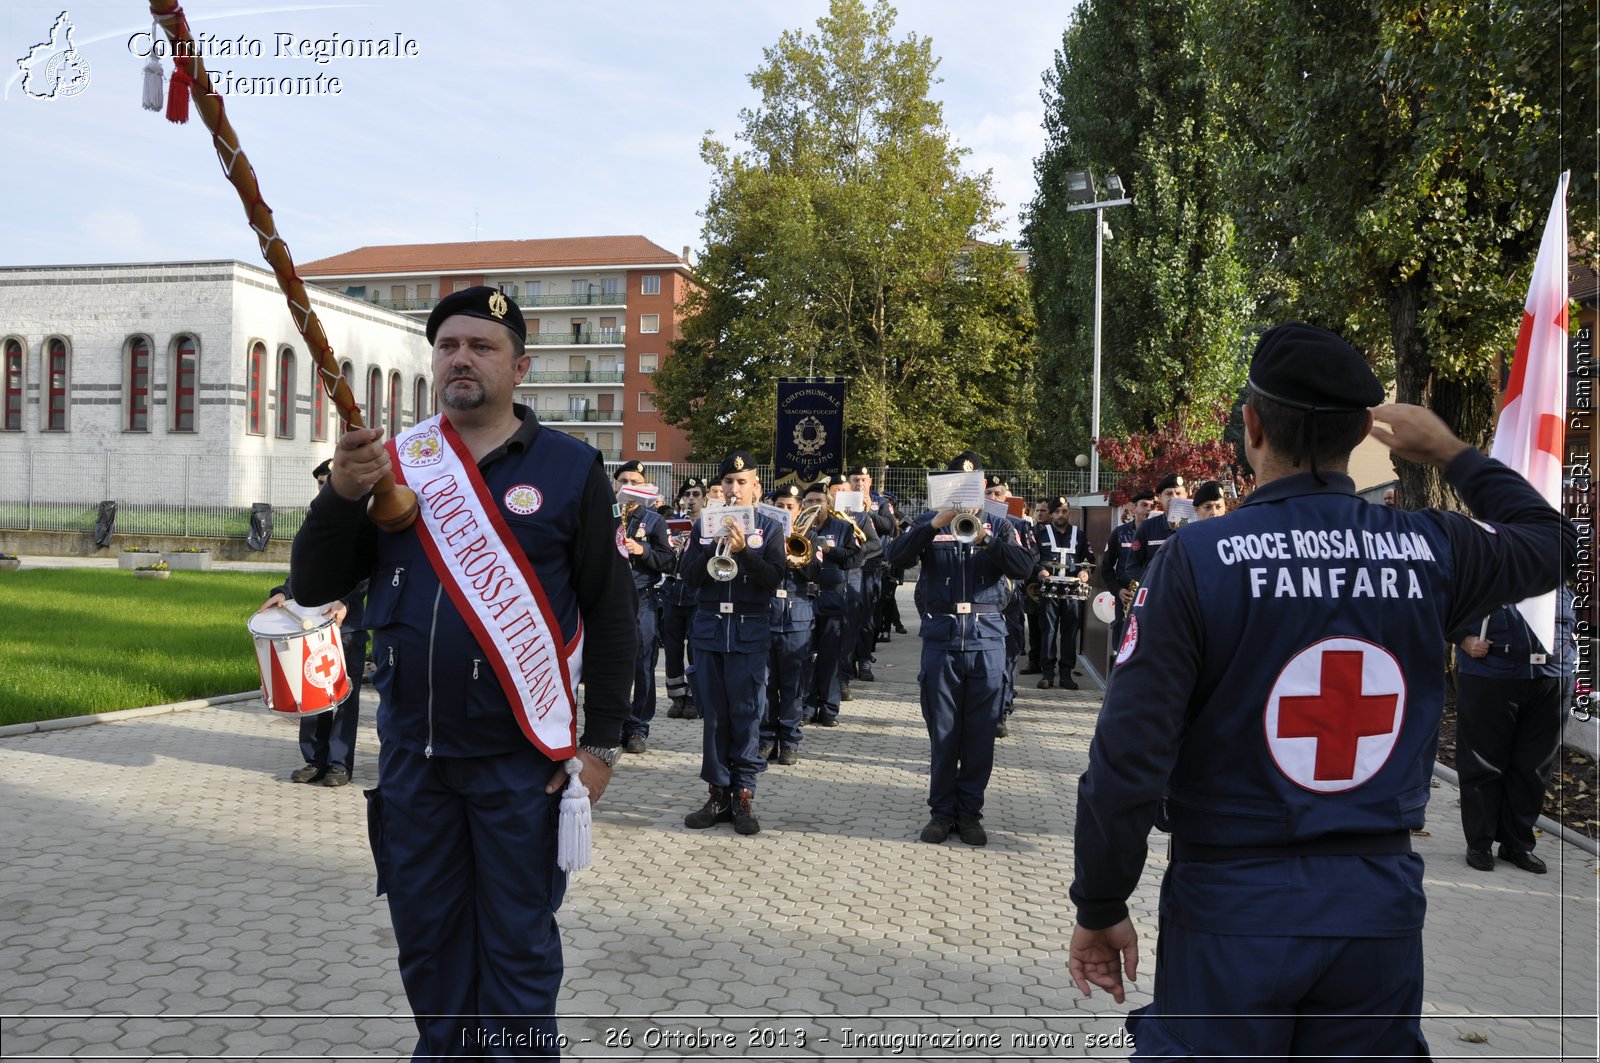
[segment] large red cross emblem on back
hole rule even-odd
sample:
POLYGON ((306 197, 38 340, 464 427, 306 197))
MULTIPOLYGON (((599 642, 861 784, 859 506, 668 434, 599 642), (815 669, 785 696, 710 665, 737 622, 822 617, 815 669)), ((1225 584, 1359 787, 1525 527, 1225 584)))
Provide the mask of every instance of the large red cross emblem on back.
POLYGON ((1405 685, 1397 661, 1384 647, 1356 638, 1335 638, 1321 641, 1301 651, 1283 668, 1268 700, 1265 724, 1268 744, 1278 768, 1300 787, 1321 792, 1335 792, 1355 788, 1370 779, 1386 762, 1398 739, 1403 715, 1405 685))

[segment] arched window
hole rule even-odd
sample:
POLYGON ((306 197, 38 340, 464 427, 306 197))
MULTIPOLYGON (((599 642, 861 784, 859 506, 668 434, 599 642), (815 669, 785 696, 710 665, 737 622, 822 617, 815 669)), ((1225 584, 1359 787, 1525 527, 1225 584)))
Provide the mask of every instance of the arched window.
POLYGON ((65 341, 60 338, 51 338, 47 345, 47 378, 46 431, 66 431, 69 402, 69 352, 65 341))
POLYGON ((258 341, 252 345, 249 353, 247 375, 247 433, 254 435, 264 435, 264 415, 265 391, 263 378, 266 353, 265 345, 258 341))
POLYGON ((369 372, 365 413, 366 427, 371 428, 381 426, 383 379, 381 368, 373 367, 369 372))
POLYGON ((196 424, 198 365, 198 350, 195 338, 188 335, 179 335, 174 342, 170 400, 173 432, 192 433, 196 431, 196 424))
POLYGON ((295 358, 293 350, 287 346, 280 350, 278 357, 276 398, 277 404, 277 416, 276 433, 279 438, 292 438, 294 433, 295 409, 297 398, 295 379, 295 358))
POLYGON ((388 403, 388 437, 392 438, 398 435, 402 428, 402 415, 403 411, 402 394, 402 375, 397 371, 391 374, 389 382, 388 403))
POLYGON ((425 377, 419 375, 414 382, 414 418, 413 423, 418 423, 431 417, 433 413, 430 407, 431 394, 425 377))
MULTIPOLYGON (((340 371, 345 387, 349 394, 353 403, 354 400, 354 388, 355 382, 352 362, 346 360, 341 363, 340 371)), ((351 429, 351 425, 342 415, 340 419, 341 435, 351 429)))
POLYGON ((24 387, 24 354, 21 342, 14 338, 7 338, 4 343, 3 364, 4 390, 3 431, 21 431, 23 426, 22 419, 24 387))
POLYGON ((150 403, 152 386, 152 355, 149 341, 143 337, 134 337, 129 342, 127 352, 126 429, 131 432, 148 432, 150 403))
POLYGON ((310 437, 312 441, 325 441, 327 433, 327 394, 318 364, 314 361, 311 367, 311 418, 310 437))

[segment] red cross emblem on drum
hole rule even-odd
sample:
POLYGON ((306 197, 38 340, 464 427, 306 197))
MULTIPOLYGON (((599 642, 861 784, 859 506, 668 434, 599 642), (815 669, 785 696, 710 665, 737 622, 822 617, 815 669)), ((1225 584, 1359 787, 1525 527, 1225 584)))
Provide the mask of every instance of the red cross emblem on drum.
POLYGON ((1271 754, 1279 770, 1299 787, 1316 792, 1331 793, 1355 789, 1369 780, 1385 765, 1399 739, 1405 704, 1405 683, 1398 661, 1385 648, 1359 638, 1338 637, 1321 640, 1299 652, 1284 666, 1270 693, 1265 712, 1265 734, 1271 754))
POLYGON ((306 681, 331 693, 340 677, 342 670, 341 663, 330 644, 310 651, 304 663, 303 674, 306 681))

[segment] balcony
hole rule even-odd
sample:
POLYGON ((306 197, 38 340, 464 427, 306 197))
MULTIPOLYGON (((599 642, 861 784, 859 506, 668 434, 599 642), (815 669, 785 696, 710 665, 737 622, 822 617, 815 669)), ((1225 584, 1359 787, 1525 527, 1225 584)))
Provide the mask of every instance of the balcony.
POLYGON ((542 423, 568 422, 591 423, 621 423, 623 413, 619 410, 606 410, 588 409, 580 410, 540 409, 535 412, 542 423))
POLYGON ((369 299, 368 302, 375 306, 392 311, 431 311, 440 300, 437 296, 427 298, 389 299, 369 299))
POLYGON ((585 294, 545 294, 517 297, 513 297, 520 307, 524 308, 604 307, 618 307, 626 305, 626 294, 620 291, 614 292, 592 292, 585 294))
POLYGON ((601 449, 600 453, 604 461, 615 461, 620 462, 622 459, 622 451, 619 449, 601 449))
POLYGON ((527 345, 552 345, 556 346, 577 345, 623 345, 625 333, 623 329, 601 329, 577 332, 567 331, 542 332, 529 334, 526 341, 527 345))
POLYGON ((601 370, 564 371, 528 371, 519 383, 526 384, 569 384, 573 383, 622 384, 625 376, 621 370, 601 370))

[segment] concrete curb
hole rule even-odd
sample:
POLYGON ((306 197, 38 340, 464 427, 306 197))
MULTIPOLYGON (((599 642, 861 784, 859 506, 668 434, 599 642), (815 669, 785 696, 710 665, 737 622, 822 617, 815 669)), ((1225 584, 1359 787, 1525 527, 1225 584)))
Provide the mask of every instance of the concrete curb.
MULTIPOLYGON (((1536 825, 1539 829, 1583 850, 1593 856, 1600 856, 1600 843, 1573 831, 1546 816, 1541 815, 1536 821, 1536 825)), ((1459 778, 1456 771, 1443 763, 1435 762, 1433 775, 1459 788, 1459 778)))
POLYGON ((249 691, 175 703, 9 725, 0 727, 0 739, 22 735, 75 728, 98 724, 211 707, 259 699, 261 695, 259 691, 249 691))

